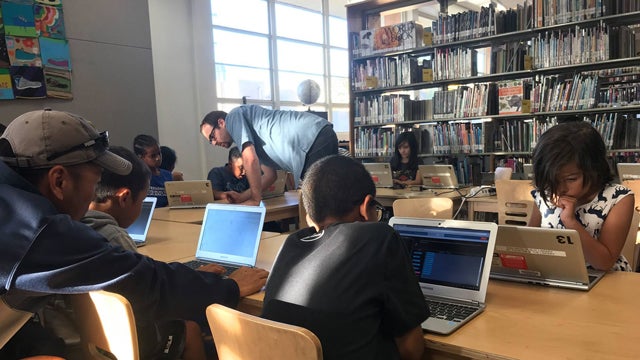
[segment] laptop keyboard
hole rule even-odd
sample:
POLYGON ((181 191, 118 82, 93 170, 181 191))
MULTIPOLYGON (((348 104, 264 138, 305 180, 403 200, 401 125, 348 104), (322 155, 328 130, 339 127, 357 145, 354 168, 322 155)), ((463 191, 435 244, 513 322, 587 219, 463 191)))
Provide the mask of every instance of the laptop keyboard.
POLYGON ((464 305, 441 302, 438 301, 428 300, 429 309, 431 314, 430 316, 436 318, 451 321, 460 322, 464 320, 475 312, 477 308, 469 306, 464 305))
MULTIPOLYGON (((183 263, 183 264, 191 268, 192 269, 196 270, 201 266, 211 264, 210 262, 206 262, 198 260, 193 260, 183 263)), ((227 275, 233 272, 239 268, 239 267, 234 266, 230 265, 225 265, 217 263, 215 264, 221 266, 226 269, 226 273, 227 275)))

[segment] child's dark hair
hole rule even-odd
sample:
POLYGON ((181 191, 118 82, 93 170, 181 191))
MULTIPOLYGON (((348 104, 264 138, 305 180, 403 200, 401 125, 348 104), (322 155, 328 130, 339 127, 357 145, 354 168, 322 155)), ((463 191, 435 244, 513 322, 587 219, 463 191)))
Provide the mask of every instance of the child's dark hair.
POLYGON ((394 154, 390 160, 392 169, 398 169, 401 165, 402 157, 399 152, 399 147, 402 143, 407 142, 409 146, 410 150, 409 160, 408 167, 412 169, 418 167, 418 146, 416 138, 414 132, 403 132, 398 135, 395 141, 395 149, 394 154))
POLYGON ((234 146, 229 150, 228 159, 228 163, 230 164, 236 160, 242 157, 242 155, 238 147, 234 146))
POLYGON ((169 147, 165 146, 160 146, 161 155, 162 157, 162 161, 160 167, 162 169, 164 169, 168 171, 173 171, 177 160, 177 156, 175 150, 169 147))
POLYGON ((132 166, 131 172, 127 175, 119 175, 107 170, 103 170, 101 180, 96 186, 96 196, 94 201, 98 203, 104 203, 110 196, 115 196, 117 191, 122 188, 128 188, 131 192, 133 197, 137 198, 141 192, 146 190, 151 177, 151 173, 149 167, 137 156, 129 149, 119 146, 113 146, 108 149, 115 154, 131 162, 132 166))
POLYGON ((223 111, 211 111, 204 117, 200 125, 201 130, 206 123, 214 128, 218 128, 218 119, 223 118, 221 119, 226 119, 226 117, 227 113, 223 111))
POLYGON ((370 175, 361 163, 349 157, 334 155, 323 158, 311 165, 305 175, 302 185, 302 200, 309 217, 316 223, 322 222, 328 217, 341 217, 346 215, 362 202, 367 194, 375 197, 376 188, 370 175))
POLYGON ((606 149, 602 137, 594 127, 585 121, 573 121, 555 125, 541 135, 536 146, 533 151, 533 160, 534 186, 539 190, 542 198, 546 203, 550 197, 557 194, 557 188, 558 174, 561 168, 574 162, 583 173, 583 181, 586 187, 601 188, 614 179, 607 158, 606 149))
POLYGON ((144 156, 146 152, 146 148, 159 145, 158 141, 152 136, 144 134, 140 134, 135 137, 133 143, 133 148, 136 155, 140 156, 144 156))

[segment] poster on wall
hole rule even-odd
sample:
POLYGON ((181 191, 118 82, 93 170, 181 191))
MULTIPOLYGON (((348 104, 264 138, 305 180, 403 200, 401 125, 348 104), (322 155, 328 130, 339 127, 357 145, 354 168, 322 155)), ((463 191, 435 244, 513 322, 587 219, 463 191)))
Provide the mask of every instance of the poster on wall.
POLYGON ((72 99, 72 67, 69 46, 67 39, 63 16, 62 0, 0 0, 0 100, 17 99, 38 99, 46 97, 65 99, 72 99))

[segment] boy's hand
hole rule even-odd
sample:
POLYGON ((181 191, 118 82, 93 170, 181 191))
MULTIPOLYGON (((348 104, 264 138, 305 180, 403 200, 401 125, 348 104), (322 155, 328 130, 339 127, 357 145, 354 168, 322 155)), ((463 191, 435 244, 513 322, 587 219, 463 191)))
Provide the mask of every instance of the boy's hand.
POLYGON ((242 267, 229 275, 229 278, 235 280, 239 287, 240 297, 248 296, 261 290, 261 289, 266 283, 269 272, 263 269, 257 268, 242 267))

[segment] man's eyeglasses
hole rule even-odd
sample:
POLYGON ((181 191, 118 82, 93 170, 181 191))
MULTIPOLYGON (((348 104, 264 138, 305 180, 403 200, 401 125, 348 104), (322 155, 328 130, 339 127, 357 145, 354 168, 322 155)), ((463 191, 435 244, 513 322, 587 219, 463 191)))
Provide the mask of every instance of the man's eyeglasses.
POLYGON ((378 222, 382 220, 384 217, 386 211, 385 207, 381 205, 378 201, 374 200, 372 200, 372 206, 374 206, 376 211, 376 218, 378 222))
POLYGON ((52 154, 47 157, 47 161, 51 161, 68 154, 76 151, 85 149, 90 148, 94 148, 94 152, 97 154, 100 154, 107 150, 109 145, 108 134, 109 132, 105 131, 100 133, 98 137, 78 145, 72 147, 66 150, 58 152, 52 154))
POLYGON ((212 143, 216 141, 215 133, 214 132, 216 128, 217 127, 212 127, 212 129, 210 133, 209 134, 208 139, 210 144, 214 144, 212 143))

